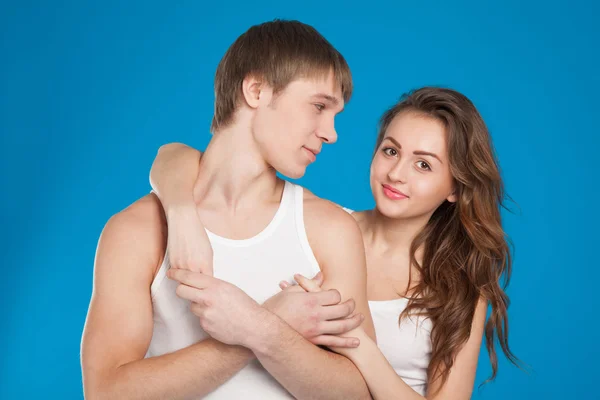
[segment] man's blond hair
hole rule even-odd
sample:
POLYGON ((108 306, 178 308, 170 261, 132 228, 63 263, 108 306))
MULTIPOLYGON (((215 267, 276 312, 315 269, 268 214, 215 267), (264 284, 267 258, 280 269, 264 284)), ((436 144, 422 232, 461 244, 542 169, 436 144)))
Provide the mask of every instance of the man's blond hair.
POLYGON ((342 93, 345 103, 349 101, 353 90, 350 70, 343 56, 313 27, 297 21, 273 20, 250 28, 232 44, 218 65, 215 78, 215 108, 211 128, 213 133, 231 123, 240 99, 243 80, 247 77, 254 75, 263 79, 271 86, 276 94, 282 91, 292 81, 297 78, 322 77, 333 71, 336 82, 342 93))

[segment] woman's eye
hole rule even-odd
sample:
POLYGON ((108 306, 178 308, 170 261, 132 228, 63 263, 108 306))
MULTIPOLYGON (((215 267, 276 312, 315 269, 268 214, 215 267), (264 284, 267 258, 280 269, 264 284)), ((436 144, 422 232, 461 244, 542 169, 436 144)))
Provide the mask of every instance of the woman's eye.
POLYGON ((325 110, 325 105, 321 104, 314 104, 317 109, 319 112, 323 110, 324 108, 325 110))
POLYGON ((431 170, 430 166, 425 162, 424 161, 421 161, 417 162, 418 167, 423 170, 431 170))
POLYGON ((396 150, 388 147, 389 148, 384 148, 383 151, 386 155, 391 156, 396 156, 398 154, 396 150))

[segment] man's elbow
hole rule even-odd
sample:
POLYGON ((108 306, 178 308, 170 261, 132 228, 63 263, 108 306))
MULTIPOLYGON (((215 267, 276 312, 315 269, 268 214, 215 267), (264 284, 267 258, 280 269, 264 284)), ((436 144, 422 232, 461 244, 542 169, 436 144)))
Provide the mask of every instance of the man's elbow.
POLYGON ((116 390, 116 381, 115 377, 111 378, 107 377, 107 374, 93 373, 89 372, 83 374, 83 392, 85 400, 104 400, 121 398, 123 394, 116 390))
POLYGON ((110 388, 106 385, 102 387, 98 385, 94 385, 84 384, 83 390, 84 398, 86 400, 105 400, 111 398, 115 398, 111 394, 110 388))

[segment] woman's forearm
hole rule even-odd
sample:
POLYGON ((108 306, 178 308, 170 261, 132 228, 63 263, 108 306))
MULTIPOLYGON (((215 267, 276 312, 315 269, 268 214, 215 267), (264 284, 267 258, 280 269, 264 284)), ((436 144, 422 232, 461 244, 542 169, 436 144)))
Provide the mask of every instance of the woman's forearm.
POLYGON ((356 348, 340 351, 353 361, 360 371, 368 386, 370 392, 373 399, 378 400, 422 400, 426 398, 416 392, 398 376, 396 372, 379 349, 376 343, 365 334, 360 336, 360 345, 356 348))
POLYGON ((178 143, 172 143, 161 146, 151 168, 150 175, 150 183, 154 192, 157 194, 165 210, 182 205, 188 205, 193 203, 193 191, 198 174, 201 154, 199 151, 184 144, 178 143))

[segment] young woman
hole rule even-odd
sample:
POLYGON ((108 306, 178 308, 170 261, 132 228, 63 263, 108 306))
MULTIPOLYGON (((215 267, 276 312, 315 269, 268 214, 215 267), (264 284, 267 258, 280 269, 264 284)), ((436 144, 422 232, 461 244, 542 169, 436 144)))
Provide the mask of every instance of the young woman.
MULTIPOLYGON (((469 98, 453 90, 426 87, 407 94, 382 116, 371 167, 370 181, 376 209, 352 213, 362 231, 367 261, 369 303, 375 326, 377 343, 358 330, 360 345, 356 348, 332 348, 353 361, 362 373, 374 399, 468 399, 471 395, 484 331, 494 378, 497 371, 497 358, 494 343, 496 338, 508 359, 514 363, 516 359, 508 347, 508 299, 500 283, 508 283, 511 271, 511 255, 501 223, 500 209, 504 198, 503 186, 487 127, 469 98), (486 312, 489 305, 492 311, 486 323, 486 312)), ((201 154, 183 145, 164 150, 156 159, 151 176, 154 188, 164 200, 175 190, 172 182, 188 180, 179 190, 192 191, 194 177, 177 178, 177 170, 193 170, 201 154)), ((202 246, 192 241, 202 233, 186 232, 187 238, 175 251, 181 254, 194 254, 193 248, 202 246)), ((319 291, 319 283, 297 275, 298 284, 307 291, 319 291)), ((175 224, 186 216, 179 215, 169 220, 175 224)), ((291 285, 283 281, 282 288, 291 285)))

